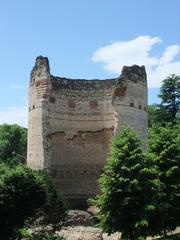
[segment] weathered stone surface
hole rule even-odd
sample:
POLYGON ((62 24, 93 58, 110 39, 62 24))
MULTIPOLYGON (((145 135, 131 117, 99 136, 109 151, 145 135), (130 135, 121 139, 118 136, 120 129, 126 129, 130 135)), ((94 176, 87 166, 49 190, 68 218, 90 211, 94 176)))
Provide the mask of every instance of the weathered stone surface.
MULTIPOLYGON (((61 230, 56 232, 57 235, 61 235, 65 236, 68 240, 117 240, 118 238, 119 233, 115 233, 109 236, 105 233, 103 233, 101 229, 96 227, 94 227, 93 214, 89 212, 85 211, 75 210, 70 210, 68 213, 64 226, 61 230)), ((94 213, 94 208, 93 211, 94 213)))
POLYGON ((101 229, 94 227, 86 226, 74 226, 72 227, 66 227, 61 230, 62 231, 57 232, 57 235, 62 235, 68 239, 66 240, 119 240, 120 238, 120 233, 116 233, 109 235, 107 233, 103 233, 101 229))
MULTIPOLYGON (((94 227, 94 223, 92 219, 93 215, 93 211, 94 213, 98 211, 97 208, 92 207, 87 210, 89 211, 71 210, 68 213, 68 214, 64 227, 60 224, 59 227, 60 230, 58 230, 54 233, 57 235, 61 235, 65 236, 67 240, 120 240, 121 234, 120 232, 116 232, 110 235, 107 235, 109 234, 103 232, 100 228, 94 227)), ((53 226, 50 225, 46 226, 36 226, 31 228, 30 231, 35 233, 44 232, 48 233, 52 233, 52 227, 53 226)), ((147 240, 151 240, 156 239, 159 237, 157 236, 155 237, 148 237, 147 240)), ((180 232, 180 228, 177 228, 173 233, 179 233, 180 232)), ((169 232, 168 235, 173 234, 171 233, 173 232, 169 232)))
POLYGON ((102 230, 98 228, 86 226, 76 226, 74 227, 67 227, 62 229, 58 234, 61 235, 65 236, 67 239, 68 240, 103 240, 102 235, 102 230))
POLYGON ((109 235, 106 233, 104 233, 102 234, 103 240, 120 240, 120 237, 122 235, 118 232, 115 233, 110 235, 109 235))
POLYGON ((67 215, 64 225, 67 226, 93 226, 94 222, 93 219, 93 215, 89 213, 86 211, 74 210, 70 210, 67 215))
POLYGON ((145 68, 134 65, 130 67, 124 67, 121 75, 117 78, 107 80, 89 80, 69 79, 62 77, 55 77, 50 74, 49 62, 47 58, 41 56, 37 58, 36 63, 31 73, 31 78, 29 88, 29 115, 28 138, 28 151, 27 162, 29 166, 35 169, 47 169, 57 187, 75 204, 84 202, 98 193, 98 187, 97 180, 105 163, 107 153, 109 149, 112 137, 116 134, 123 125, 128 125, 141 134, 142 139, 146 141, 147 135, 147 114, 146 110, 147 104, 147 85, 145 68))

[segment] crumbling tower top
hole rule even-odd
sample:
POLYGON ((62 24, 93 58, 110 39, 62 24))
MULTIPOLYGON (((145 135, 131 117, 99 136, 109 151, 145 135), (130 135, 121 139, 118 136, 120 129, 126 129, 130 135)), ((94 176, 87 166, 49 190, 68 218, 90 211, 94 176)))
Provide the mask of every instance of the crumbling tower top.
POLYGON ((36 59, 36 60, 35 64, 31 72, 30 81, 33 82, 36 78, 39 79, 44 79, 48 77, 50 77, 50 72, 49 61, 47 57, 39 56, 36 59))

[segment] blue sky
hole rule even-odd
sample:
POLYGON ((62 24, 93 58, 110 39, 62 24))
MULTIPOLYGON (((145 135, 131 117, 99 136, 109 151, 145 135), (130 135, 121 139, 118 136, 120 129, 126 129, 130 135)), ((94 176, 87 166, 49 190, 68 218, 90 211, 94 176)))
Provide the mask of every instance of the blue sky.
POLYGON ((52 75, 76 78, 109 78, 120 75, 119 74, 123 65, 141 64, 145 65, 148 73, 149 93, 149 103, 154 103, 159 101, 157 96, 162 78, 171 73, 180 74, 180 30, 179 26, 180 20, 180 0, 68 0, 32 0, 28 1, 20 0, 0 0, 0 52, 1 56, 0 61, 1 70, 0 79, 1 86, 0 91, 0 123, 5 122, 15 122, 26 127, 27 121, 27 103, 29 74, 34 64, 36 56, 41 55, 48 56, 52 75))

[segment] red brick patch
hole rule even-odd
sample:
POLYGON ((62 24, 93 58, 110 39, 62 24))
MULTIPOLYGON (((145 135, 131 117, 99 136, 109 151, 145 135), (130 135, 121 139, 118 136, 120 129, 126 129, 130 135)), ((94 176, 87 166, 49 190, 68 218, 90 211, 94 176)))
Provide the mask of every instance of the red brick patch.
POLYGON ((89 102, 89 104, 90 108, 95 109, 97 109, 98 104, 99 105, 97 101, 95 100, 93 100, 89 102))
POLYGON ((117 96, 125 96, 126 94, 127 86, 124 86, 116 88, 114 93, 116 97, 117 96))
POLYGON ((76 103, 74 99, 69 99, 68 102, 68 106, 69 108, 73 108, 74 109, 76 105, 76 103))

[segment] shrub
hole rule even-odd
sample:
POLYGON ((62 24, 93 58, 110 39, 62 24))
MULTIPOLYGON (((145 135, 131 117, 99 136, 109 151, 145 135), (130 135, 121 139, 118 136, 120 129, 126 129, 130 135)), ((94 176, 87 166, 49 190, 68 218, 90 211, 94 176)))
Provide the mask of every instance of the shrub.
POLYGON ((53 230, 56 229, 57 225, 62 224, 65 218, 67 212, 68 206, 68 204, 61 193, 57 190, 47 173, 44 171, 39 171, 37 174, 37 180, 42 187, 43 185, 43 188, 46 194, 46 197, 45 204, 36 212, 35 219, 39 220, 34 223, 42 226, 45 225, 51 224, 53 230))
POLYGON ((33 235, 23 238, 26 240, 67 240, 62 236, 58 236, 46 234, 31 234, 33 235))
POLYGON ((34 215, 36 210, 42 206, 45 202, 46 193, 45 193, 44 189, 37 181, 34 171, 24 166, 20 165, 14 168, 10 168, 4 164, 0 164, 0 239, 6 240, 13 239, 19 234, 19 229, 23 227, 26 220, 34 215))
POLYGON ((5 164, 1 163, 0 166, 0 239, 6 240, 13 239, 17 236, 19 236, 19 230, 24 226, 30 222, 32 223, 37 218, 41 218, 40 224, 44 225, 51 224, 54 229, 58 223, 62 223, 64 219, 66 214, 67 206, 66 202, 63 197, 56 189, 52 182, 46 173, 32 170, 27 167, 23 165, 19 165, 13 168, 5 164))

